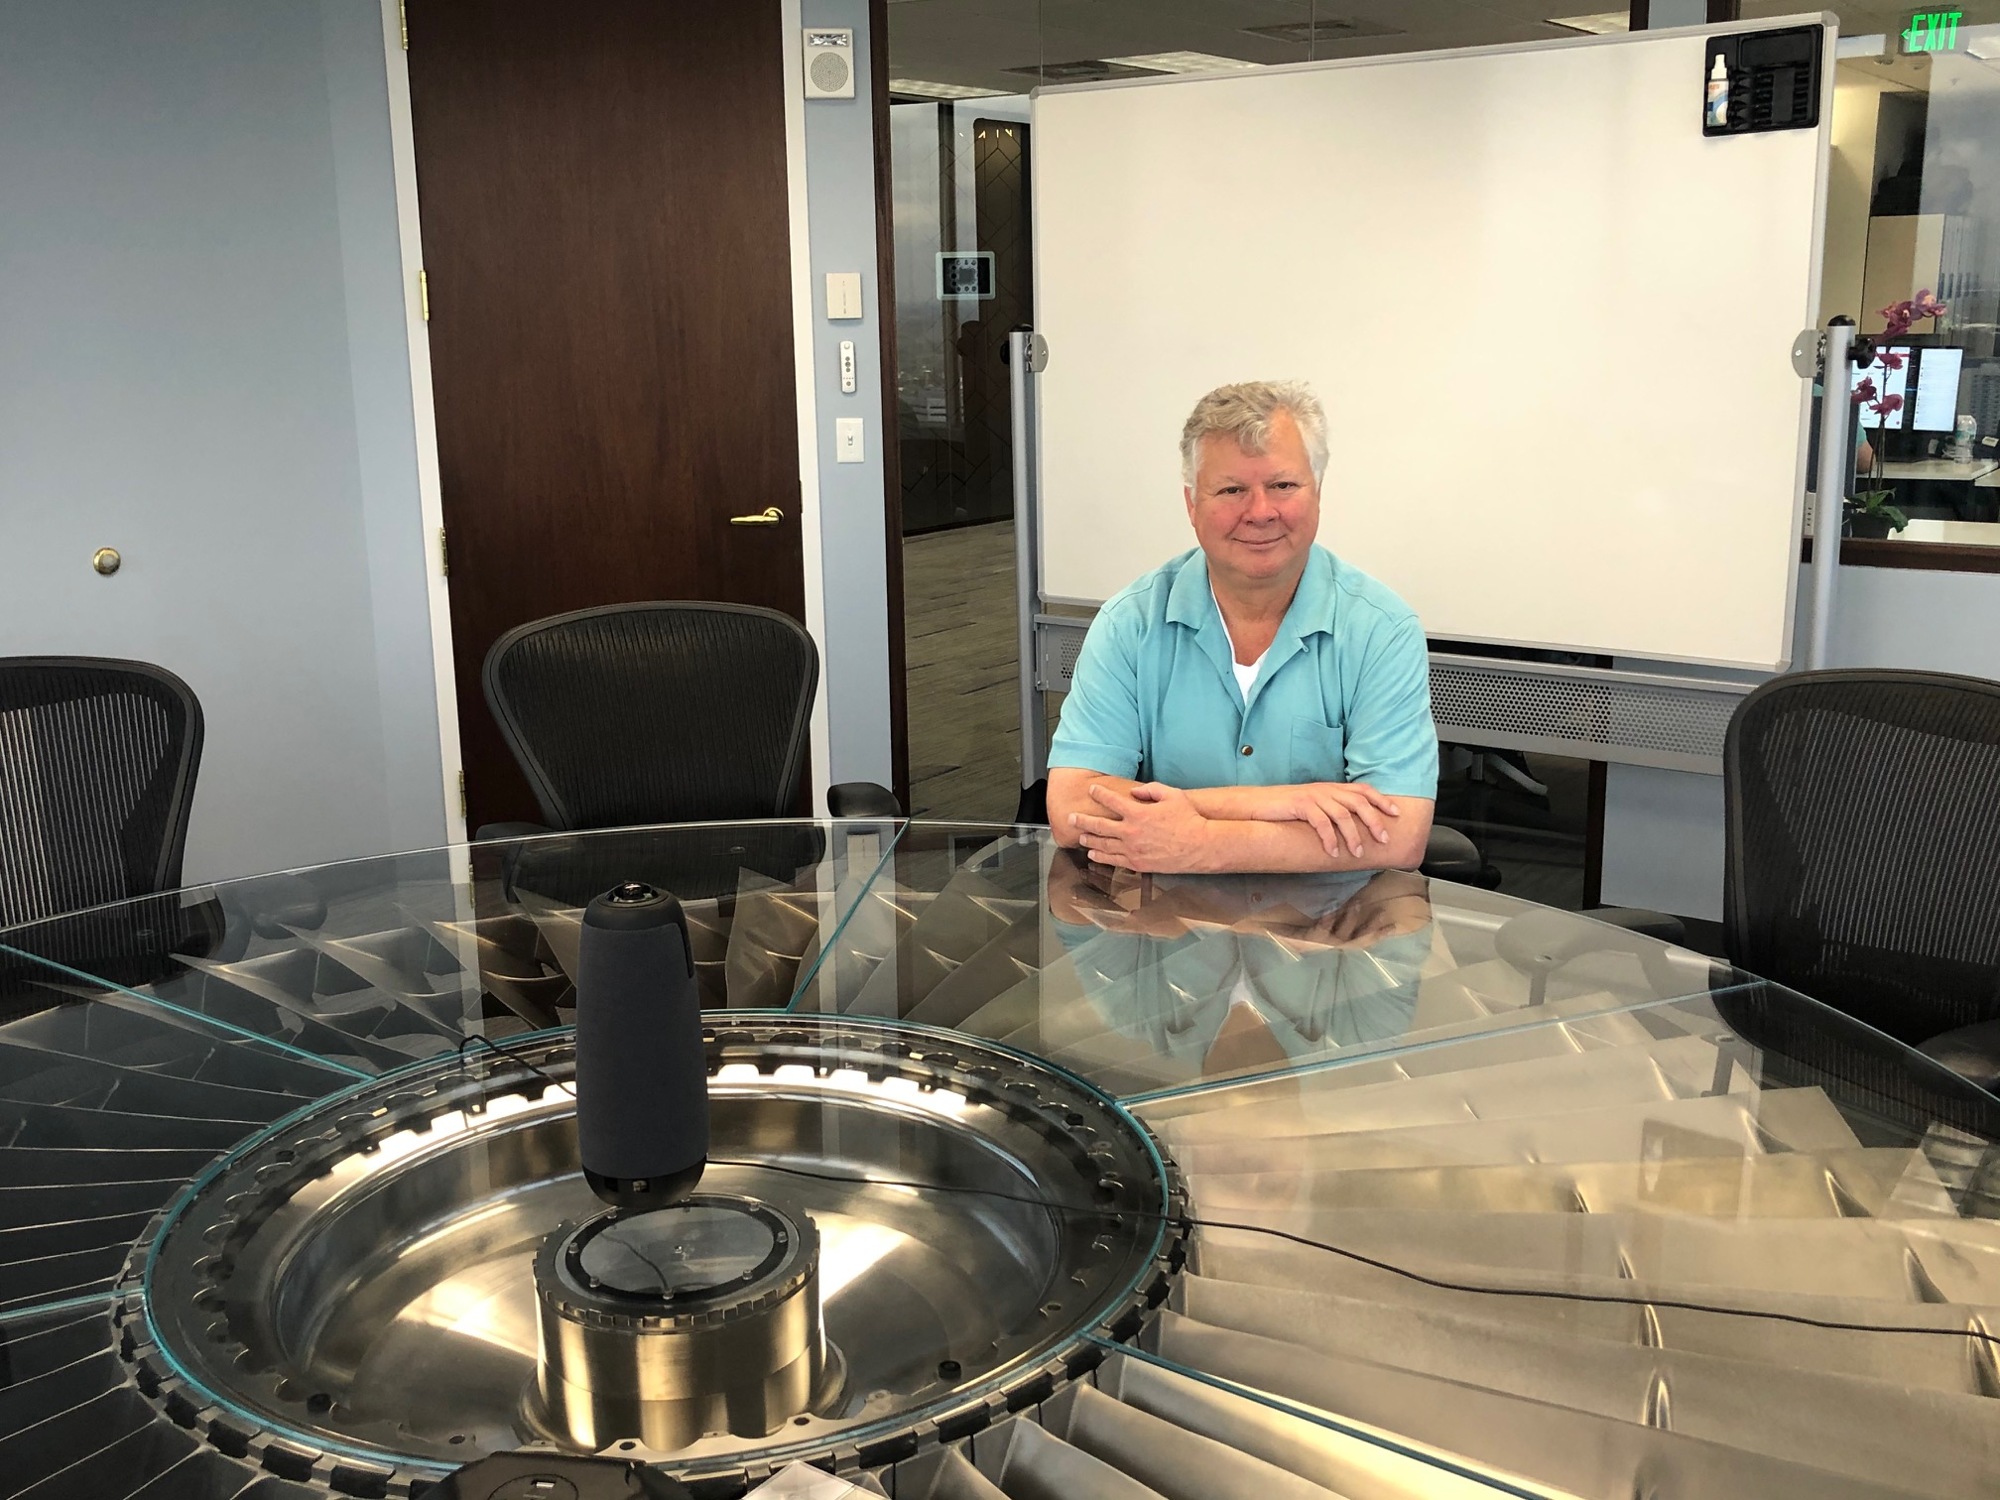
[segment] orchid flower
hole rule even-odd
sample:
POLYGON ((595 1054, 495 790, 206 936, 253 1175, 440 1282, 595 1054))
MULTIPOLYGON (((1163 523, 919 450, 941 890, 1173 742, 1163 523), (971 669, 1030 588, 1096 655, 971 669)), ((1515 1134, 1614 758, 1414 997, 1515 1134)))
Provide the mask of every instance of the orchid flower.
POLYGON ((1880 314, 1885 320, 1885 336, 1896 337, 1906 334, 1914 322, 1920 319, 1942 317, 1948 310, 1947 304, 1937 299, 1929 288, 1919 290, 1915 297, 1896 302, 1880 310, 1880 314))
POLYGON ((1871 402, 1877 399, 1878 393, 1872 377, 1865 376, 1854 385, 1852 398, 1855 404, 1859 404, 1863 402, 1871 402))
POLYGON ((1901 395, 1890 393, 1870 402, 1869 409, 1878 415, 1884 417, 1892 415, 1901 409, 1905 403, 1905 398, 1901 395))

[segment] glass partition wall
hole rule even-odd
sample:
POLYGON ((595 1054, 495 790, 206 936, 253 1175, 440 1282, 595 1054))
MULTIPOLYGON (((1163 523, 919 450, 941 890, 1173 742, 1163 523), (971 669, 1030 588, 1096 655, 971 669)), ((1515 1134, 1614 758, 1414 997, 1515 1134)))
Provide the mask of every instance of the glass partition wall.
MULTIPOLYGON (((1626 28, 1626 8, 1418 0, 1396 5, 1305 0, 930 0, 888 7, 897 292, 899 434, 905 562, 912 811, 920 815, 1007 818, 1015 805, 1018 766, 1011 448, 1005 336, 1034 319, 1030 90, 1039 85, 1539 40, 1626 28)), ((2000 0, 1943 10, 1841 5, 1821 317, 1851 315, 1867 335, 1887 331, 1886 309, 1928 294, 1943 311, 1911 320, 1870 374, 1888 412, 1863 407, 1862 490, 1877 492, 1876 515, 1849 522, 1851 533, 1952 549, 1938 552, 1864 542, 1848 560, 1968 568, 2000 557, 2000 0)), ((1572 795, 1582 763, 1527 764, 1474 747, 1446 764, 1447 796, 1502 846, 1521 844, 1522 873, 1541 899, 1590 898, 1584 871, 1589 795, 1572 795)), ((1800 12, 1795 0, 1742 0, 1745 26, 1800 12)))
POLYGON ((2000 545, 2000 306, 2000 5, 1898 17, 1889 29, 1844 39, 1834 98, 1834 171, 1828 202, 1823 314, 1849 313, 1893 355, 1871 367, 1883 399, 1863 406, 1866 476, 1860 487, 1889 494, 1893 535, 1914 542, 2000 545), (1927 293, 1943 306, 1937 317, 1919 318, 1902 337, 1886 322, 1898 303, 1927 293))
MULTIPOLYGON (((1860 491, 1876 493, 1875 515, 1850 516, 1849 534, 1959 547, 2000 545, 2000 137, 2000 3, 1932 9, 1840 6, 1842 37, 1836 76, 1821 316, 1850 315, 1886 354, 1859 375, 1872 383, 1876 400, 1861 403, 1860 491), (1920 299, 1919 313, 1935 304, 1943 304, 1935 317, 1896 318, 1897 305, 1920 299)), ((1770 16, 1790 8, 1765 2, 1745 11, 1770 16)))
POLYGON ((898 79, 898 86, 971 91, 971 98, 893 96, 889 114, 896 258, 897 433, 904 564, 913 811, 1004 818, 1014 811, 1019 717, 1015 693, 1012 407, 1005 356, 1008 330, 1033 323, 1029 131, 1026 94, 983 94, 969 87, 898 79))
MULTIPOLYGON (((1038 84, 1124 78, 1570 36, 1623 22, 1624 14, 1547 17, 1564 6, 1419 4, 1338 6, 1307 0, 1087 0, 992 4, 934 0, 890 8, 890 131, 896 271, 898 433, 904 557, 912 814, 920 816, 1011 818, 1017 798, 1019 760, 1011 441, 1006 332, 1033 323, 1032 137, 1027 92, 1038 84)), ((1475 833, 1511 889, 1560 906, 1578 906, 1588 895, 1584 864, 1591 778, 1586 763, 1450 747, 1440 814, 1475 833)), ((1060 716, 1060 695, 1050 695, 1050 724, 1060 716)))

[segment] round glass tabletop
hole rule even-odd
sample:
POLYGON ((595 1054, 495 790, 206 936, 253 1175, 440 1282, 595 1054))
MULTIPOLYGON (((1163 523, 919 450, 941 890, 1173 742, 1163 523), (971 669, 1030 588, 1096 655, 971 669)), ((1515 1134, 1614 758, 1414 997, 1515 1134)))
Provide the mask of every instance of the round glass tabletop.
POLYGON ((1189 878, 1113 875, 1055 848, 1044 831, 906 822, 701 824, 451 847, 195 888, 0 932, 0 1471, 13 1495, 416 1495, 467 1461, 517 1448, 641 1459, 717 1496, 752 1491, 796 1459, 900 1497, 1561 1495, 1975 1496, 2000 1472, 2000 1247, 1997 1102, 1867 1027, 1712 959, 1594 919, 1411 874, 1189 878), (686 912, 709 1055, 712 1142, 696 1202, 603 1221, 576 1162, 572 980, 587 901, 626 879, 675 892, 686 912))

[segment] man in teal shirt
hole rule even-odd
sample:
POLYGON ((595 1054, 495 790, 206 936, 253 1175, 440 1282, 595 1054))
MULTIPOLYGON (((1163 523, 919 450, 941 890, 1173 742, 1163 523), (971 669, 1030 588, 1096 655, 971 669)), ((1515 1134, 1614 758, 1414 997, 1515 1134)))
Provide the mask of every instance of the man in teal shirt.
POLYGON ((1257 382, 1223 387, 1201 398, 1182 431, 1184 499, 1198 545, 1127 587, 1106 604, 1091 625, 1051 749, 1048 803, 1054 838, 1099 863, 1142 872, 1204 873, 1412 869, 1423 860, 1435 795, 1439 755, 1429 703, 1427 643, 1414 613, 1389 589, 1315 544, 1327 450, 1325 411, 1303 384, 1257 382))

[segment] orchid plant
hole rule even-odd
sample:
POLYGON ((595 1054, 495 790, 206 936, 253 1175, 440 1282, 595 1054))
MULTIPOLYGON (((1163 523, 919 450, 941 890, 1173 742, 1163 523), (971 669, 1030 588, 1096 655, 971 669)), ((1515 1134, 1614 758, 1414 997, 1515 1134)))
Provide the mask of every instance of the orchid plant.
MULTIPOLYGON (((1896 492, 1881 485, 1884 444, 1879 439, 1870 443, 1871 456, 1868 475, 1873 487, 1859 492, 1847 504, 1849 518, 1863 516, 1884 519, 1893 533, 1908 526, 1908 515, 1891 502, 1896 492)), ((1927 287, 1914 296, 1879 310, 1885 324, 1882 337, 1889 341, 1907 334, 1914 323, 1923 318, 1938 319, 1949 310, 1927 287)), ((1853 401, 1884 421, 1876 432, 1886 432, 1886 419, 1902 409, 1905 397, 1877 388, 1872 376, 1865 376, 1854 386, 1853 401)), ((1876 355, 1886 373, 1902 370, 1906 357, 1887 347, 1880 347, 1876 355)))

